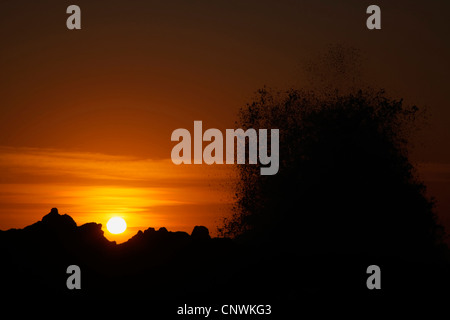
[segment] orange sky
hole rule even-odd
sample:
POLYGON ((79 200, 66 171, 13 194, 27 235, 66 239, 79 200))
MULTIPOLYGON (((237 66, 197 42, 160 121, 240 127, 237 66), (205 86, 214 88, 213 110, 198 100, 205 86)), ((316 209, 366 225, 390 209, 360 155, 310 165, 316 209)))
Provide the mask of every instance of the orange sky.
MULTIPOLYGON (((0 167, 3 173, 0 181, 0 214, 2 218, 0 229, 25 226, 36 219, 40 215, 46 214, 51 207, 58 207, 61 213, 67 213, 73 217, 79 225, 88 222, 95 221, 105 226, 108 219, 114 216, 122 216, 127 222, 129 229, 126 236, 130 236, 149 227, 159 228, 164 226, 170 230, 191 232, 195 225, 216 226, 229 209, 231 202, 231 183, 233 179, 233 172, 229 166, 174 166, 170 160, 156 160, 82 152, 64 152, 53 149, 1 147, 0 167)), ((122 239, 124 235, 114 236, 106 232, 109 239, 122 239)))
POLYGON ((231 193, 228 186, 233 173, 228 166, 189 166, 177 167, 170 162, 171 132, 178 128, 192 128, 194 120, 202 120, 205 128, 232 128, 238 109, 251 99, 253 92, 264 85, 282 88, 310 85, 302 66, 335 43, 357 48, 363 56, 363 82, 383 87, 396 96, 429 109, 429 125, 420 134, 412 154, 414 162, 426 164, 421 172, 430 184, 430 191, 438 198, 441 219, 450 227, 448 194, 450 179, 446 173, 450 163, 450 115, 448 87, 449 50, 447 14, 450 4, 443 1, 376 1, 382 10, 382 31, 368 31, 365 26, 365 10, 372 1, 287 1, 136 1, 24 1, 0 1, 0 185, 0 229, 25 226, 38 220, 54 206, 74 217, 78 224, 93 221, 103 223, 110 215, 123 214, 131 228, 164 227, 175 230, 191 231, 194 225, 204 224, 214 231, 218 221, 229 212, 231 193), (75 3, 82 8, 82 30, 70 31, 66 29, 66 7, 75 3))

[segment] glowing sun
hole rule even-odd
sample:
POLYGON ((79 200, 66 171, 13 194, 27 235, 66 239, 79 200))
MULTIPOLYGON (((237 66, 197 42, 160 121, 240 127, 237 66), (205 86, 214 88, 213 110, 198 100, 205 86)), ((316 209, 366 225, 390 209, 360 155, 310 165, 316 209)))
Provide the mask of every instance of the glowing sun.
POLYGON ((109 220, 106 225, 108 231, 113 234, 117 234, 121 233, 125 231, 127 227, 127 225, 124 219, 120 217, 114 217, 110 219, 109 220))

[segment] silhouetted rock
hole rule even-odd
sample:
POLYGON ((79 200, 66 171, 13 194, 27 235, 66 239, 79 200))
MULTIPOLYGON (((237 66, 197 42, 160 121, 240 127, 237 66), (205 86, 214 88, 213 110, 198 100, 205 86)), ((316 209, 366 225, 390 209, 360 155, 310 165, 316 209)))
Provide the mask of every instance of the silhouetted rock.
POLYGON ((194 240, 206 240, 211 239, 210 234, 209 236, 209 231, 206 227, 202 226, 195 226, 191 234, 191 238, 194 240))
POLYGON ((142 239, 143 235, 144 237, 144 232, 141 230, 139 230, 136 235, 135 235, 130 239, 128 240, 137 239, 135 240, 139 239, 142 239))
MULTIPOLYGON (((65 271, 70 264, 80 265, 83 275, 84 286, 81 293, 83 297, 98 297, 114 296, 126 294, 138 297, 148 297, 173 295, 172 288, 178 286, 187 287, 192 276, 198 277, 202 287, 201 291, 206 290, 215 281, 203 277, 210 272, 207 262, 217 261, 217 270, 222 270, 220 261, 228 258, 220 252, 229 252, 231 245, 218 245, 215 250, 212 243, 209 247, 197 246, 191 239, 210 239, 208 228, 196 226, 191 236, 185 232, 172 232, 163 227, 156 231, 153 227, 139 232, 125 243, 118 245, 105 239, 101 223, 86 223, 79 227, 69 215, 60 215, 57 209, 53 208, 42 220, 22 229, 13 229, 0 232, 0 250, 3 254, 0 274, 7 274, 9 280, 2 283, 2 289, 7 291, 12 295, 22 296, 24 292, 36 298, 46 296, 59 297, 62 291, 66 296, 72 293, 65 288, 65 271), (146 290, 155 287, 162 288, 157 292, 146 290), (35 288, 29 291, 29 287, 35 288)), ((216 271, 217 275, 221 275, 222 271, 216 271)), ((185 295, 183 291, 178 295, 185 295)))
MULTIPOLYGON (((61 215, 54 209, 40 221, 23 229, 14 229, 0 232, 0 251, 1 255, 0 272, 3 276, 1 290, 3 294, 15 299, 63 299, 74 298, 101 299, 180 299, 213 297, 222 303, 231 297, 244 299, 250 297, 262 300, 300 294, 304 292, 339 290, 359 290, 366 279, 365 268, 374 258, 339 256, 333 257, 317 255, 314 259, 286 249, 291 248, 290 244, 279 245, 277 256, 268 255, 265 247, 251 247, 227 238, 211 238, 206 227, 197 225, 190 236, 187 232, 172 232, 164 228, 140 231, 125 243, 117 244, 106 239, 99 223, 87 223, 77 227, 75 222, 67 215, 61 215), (82 290, 68 290, 66 286, 66 268, 73 264, 80 266, 82 274, 82 290), (293 282, 299 291, 292 292, 293 282), (328 272, 331 265, 333 273, 328 272), (300 256, 302 263, 297 263, 300 256)), ((378 258, 374 263, 380 263, 394 270, 401 270, 399 278, 396 273, 394 285, 387 276, 383 280, 387 287, 393 286, 398 290, 404 287, 409 289, 426 288, 436 290, 446 289, 449 282, 448 262, 429 260, 426 265, 408 264, 406 271, 399 262, 378 258), (423 283, 414 282, 411 286, 407 281, 415 276, 414 280, 421 279, 423 283)))
POLYGON ((41 221, 47 226, 51 227, 52 228, 65 229, 65 230, 69 229, 73 229, 77 227, 76 223, 70 216, 66 214, 62 215, 59 214, 57 208, 52 208, 50 213, 43 217, 41 221))
POLYGON ((155 229, 151 227, 150 227, 144 231, 144 234, 149 234, 155 232, 155 229))
POLYGON ((116 242, 111 242, 107 240, 104 236, 104 231, 101 229, 103 225, 95 223, 91 222, 92 223, 87 223, 80 226, 77 231, 78 235, 78 236, 82 241, 86 243, 90 243, 92 245, 106 245, 112 243, 116 244, 114 243, 116 242))

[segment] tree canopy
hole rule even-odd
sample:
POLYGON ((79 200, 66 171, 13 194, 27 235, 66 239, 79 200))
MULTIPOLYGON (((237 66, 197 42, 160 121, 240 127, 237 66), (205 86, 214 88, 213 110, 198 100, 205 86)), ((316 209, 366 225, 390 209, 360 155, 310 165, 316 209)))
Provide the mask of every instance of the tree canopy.
POLYGON ((350 252, 382 252, 386 254, 401 252, 425 252, 441 240, 442 228, 438 225, 433 211, 434 202, 425 195, 425 185, 419 180, 409 159, 408 150, 411 135, 416 129, 417 118, 420 113, 416 106, 408 106, 401 100, 389 98, 385 92, 368 89, 344 94, 335 91, 324 94, 292 89, 282 93, 265 88, 258 91, 254 100, 241 109, 237 126, 246 129, 251 128, 280 129, 280 170, 275 176, 260 176, 258 166, 248 164, 237 166, 239 181, 235 187, 235 204, 232 216, 225 219, 221 232, 226 236, 257 239, 263 242, 278 241, 293 243, 302 250, 350 252))

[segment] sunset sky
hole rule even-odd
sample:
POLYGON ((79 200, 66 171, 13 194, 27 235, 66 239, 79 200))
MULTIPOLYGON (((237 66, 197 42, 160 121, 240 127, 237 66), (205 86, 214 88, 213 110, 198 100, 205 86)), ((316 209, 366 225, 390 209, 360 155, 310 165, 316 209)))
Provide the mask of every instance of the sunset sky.
POLYGON ((78 224, 94 221, 105 225, 108 218, 119 214, 127 220, 130 236, 140 229, 166 227, 170 230, 192 231, 194 225, 205 225, 214 233, 222 218, 231 212, 233 166, 176 166, 170 161, 172 131, 178 128, 193 130, 193 120, 202 120, 204 128, 233 128, 238 109, 250 101, 255 91, 265 85, 282 89, 292 86, 307 88, 310 84, 303 67, 335 43, 355 48, 362 54, 361 81, 372 86, 385 88, 391 95, 428 108, 428 123, 415 139, 412 159, 429 188, 429 193, 437 198, 439 218, 450 229, 450 100, 448 88, 449 55, 450 51, 448 16, 450 5, 449 1, 337 1, 331 0, 287 1, 136 1, 24 1, 0 1, 0 229, 21 228, 39 220, 54 207, 72 216, 78 224), (382 30, 370 31, 366 28, 366 7, 375 3, 382 9, 382 30), (69 31, 66 27, 66 8, 73 3, 81 7, 82 30, 69 31))

